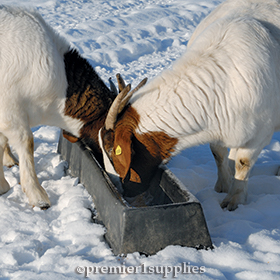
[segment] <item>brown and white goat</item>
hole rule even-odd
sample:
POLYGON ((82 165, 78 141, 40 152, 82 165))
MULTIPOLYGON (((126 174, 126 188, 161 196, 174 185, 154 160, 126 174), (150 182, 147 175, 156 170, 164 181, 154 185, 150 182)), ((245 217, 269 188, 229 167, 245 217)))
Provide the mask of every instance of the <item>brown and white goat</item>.
POLYGON ((0 115, 0 194, 7 192, 10 187, 4 176, 3 165, 12 165, 17 163, 10 151, 8 143, 13 146, 19 157, 20 177, 22 189, 26 194, 31 205, 46 209, 51 205, 48 195, 40 185, 35 172, 33 152, 33 136, 30 127, 41 125, 48 125, 57 126, 63 129, 65 137, 72 142, 82 139, 85 143, 94 153, 98 160, 102 162, 102 156, 98 141, 98 131, 104 124, 106 115, 115 95, 110 91, 87 61, 79 55, 77 51, 71 49, 69 44, 50 27, 36 11, 13 7, 0 6, 0 102, 1 106, 0 115))
POLYGON ((108 114, 105 126, 101 131, 102 143, 117 172, 123 180, 125 195, 134 195, 138 193, 134 189, 138 183, 142 191, 151 178, 157 166, 182 150, 195 145, 209 143, 215 158, 218 170, 218 179, 214 190, 228 193, 221 205, 232 211, 241 203, 245 202, 247 194, 247 184, 250 171, 263 147, 269 143, 274 132, 280 129, 280 8, 279 1, 241 0, 227 0, 201 22, 189 42, 186 53, 175 63, 172 70, 165 71, 137 92, 131 99, 131 106, 125 106, 127 99, 122 105, 121 95, 114 102, 108 114), (230 169, 227 148, 230 148, 229 160, 235 163, 235 170, 230 169), (119 114, 118 104, 125 109, 119 114))

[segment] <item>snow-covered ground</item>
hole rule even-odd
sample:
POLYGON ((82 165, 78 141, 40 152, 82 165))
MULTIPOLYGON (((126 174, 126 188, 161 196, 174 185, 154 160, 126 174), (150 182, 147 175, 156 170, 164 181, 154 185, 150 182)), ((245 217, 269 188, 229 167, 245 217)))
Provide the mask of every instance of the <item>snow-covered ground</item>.
MULTIPOLYGON (((219 205, 225 195, 216 193, 213 188, 216 178, 216 169, 214 160, 207 145, 186 150, 171 161, 169 167, 201 202, 215 249, 211 251, 199 250, 177 246, 169 246, 156 254, 148 257, 134 253, 124 257, 114 256, 103 238, 105 228, 100 225, 92 223, 92 211, 94 207, 90 196, 76 178, 72 178, 64 174, 66 164, 56 152, 59 133, 59 129, 45 126, 34 128, 36 169, 40 182, 50 196, 52 207, 45 211, 30 207, 19 185, 19 168, 5 169, 5 175, 12 187, 8 193, 0 197, 0 279, 81 279, 89 272, 89 278, 100 279, 162 279, 172 268, 174 273, 184 266, 200 269, 200 274, 194 273, 186 275, 182 271, 177 274, 168 273, 169 280, 175 276, 179 279, 258 279, 275 280, 280 278, 280 177, 275 175, 280 165, 280 133, 275 134, 270 145, 265 148, 260 155, 249 182, 248 202, 233 212, 222 210, 219 205), (121 267, 120 273, 108 273, 111 267, 121 267), (95 274, 90 270, 99 267, 99 273, 95 274)), ((170 66, 184 51, 190 36, 199 22, 222 1, 218 0, 82 0, 2 0, 1 4, 15 4, 36 6, 47 22, 70 41, 90 62, 105 81, 119 71, 127 81, 135 85, 145 76, 151 78, 170 66)))

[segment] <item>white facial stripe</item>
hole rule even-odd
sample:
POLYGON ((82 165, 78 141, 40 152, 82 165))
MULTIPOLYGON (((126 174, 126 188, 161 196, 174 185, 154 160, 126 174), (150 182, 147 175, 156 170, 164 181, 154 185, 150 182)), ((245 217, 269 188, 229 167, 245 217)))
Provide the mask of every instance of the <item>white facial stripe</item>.
POLYGON ((103 158, 104 163, 106 172, 108 173, 116 176, 119 177, 119 176, 116 172, 107 154, 104 149, 103 144, 103 142, 101 136, 101 131, 102 127, 99 131, 98 135, 98 139, 101 150, 102 150, 103 158))

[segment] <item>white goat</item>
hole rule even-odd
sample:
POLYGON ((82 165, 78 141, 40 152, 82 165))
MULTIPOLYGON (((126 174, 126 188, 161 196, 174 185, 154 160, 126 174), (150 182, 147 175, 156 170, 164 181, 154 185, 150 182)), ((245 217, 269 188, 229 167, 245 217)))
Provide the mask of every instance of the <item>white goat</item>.
POLYGON ((269 143, 274 132, 280 128, 280 1, 270 0, 265 1, 255 0, 228 0, 223 3, 200 23, 189 42, 186 53, 175 63, 172 70, 165 71, 137 92, 131 99, 131 106, 126 107, 117 120, 118 106, 124 107, 127 100, 123 102, 116 98, 108 114, 105 126, 101 131, 104 147, 112 161, 117 172, 124 181, 124 189, 128 195, 133 193, 131 182, 148 184, 156 166, 182 150, 195 145, 209 143, 218 167, 218 178, 215 188, 217 192, 229 192, 220 205, 232 211, 241 203, 245 202, 247 194, 247 183, 250 171, 263 147, 269 143), (230 169, 228 162, 228 148, 230 148, 229 159, 235 162, 235 171, 230 169))
POLYGON ((98 155, 102 156, 98 141, 98 130, 104 123, 107 112, 115 96, 105 85, 86 60, 80 57, 76 50, 71 50, 70 45, 49 26, 36 11, 30 11, 20 8, 0 6, 0 102, 1 106, 0 115, 0 194, 7 192, 10 188, 8 183, 4 177, 3 164, 10 165, 17 163, 10 151, 8 143, 12 145, 19 157, 21 185, 28 198, 31 205, 47 209, 50 205, 49 197, 40 185, 35 172, 33 153, 33 137, 30 127, 44 124, 57 126, 64 129, 64 136, 73 143, 80 138, 98 155))

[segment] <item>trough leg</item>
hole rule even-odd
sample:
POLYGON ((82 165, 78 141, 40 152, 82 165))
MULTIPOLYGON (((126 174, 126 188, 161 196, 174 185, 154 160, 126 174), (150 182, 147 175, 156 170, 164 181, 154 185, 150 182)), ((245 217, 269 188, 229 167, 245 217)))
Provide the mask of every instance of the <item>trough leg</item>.
POLYGON ((7 144, 7 139, 4 135, 0 133, 0 195, 1 195, 7 192, 10 188, 9 184, 6 180, 4 176, 3 163, 4 150, 7 144))

